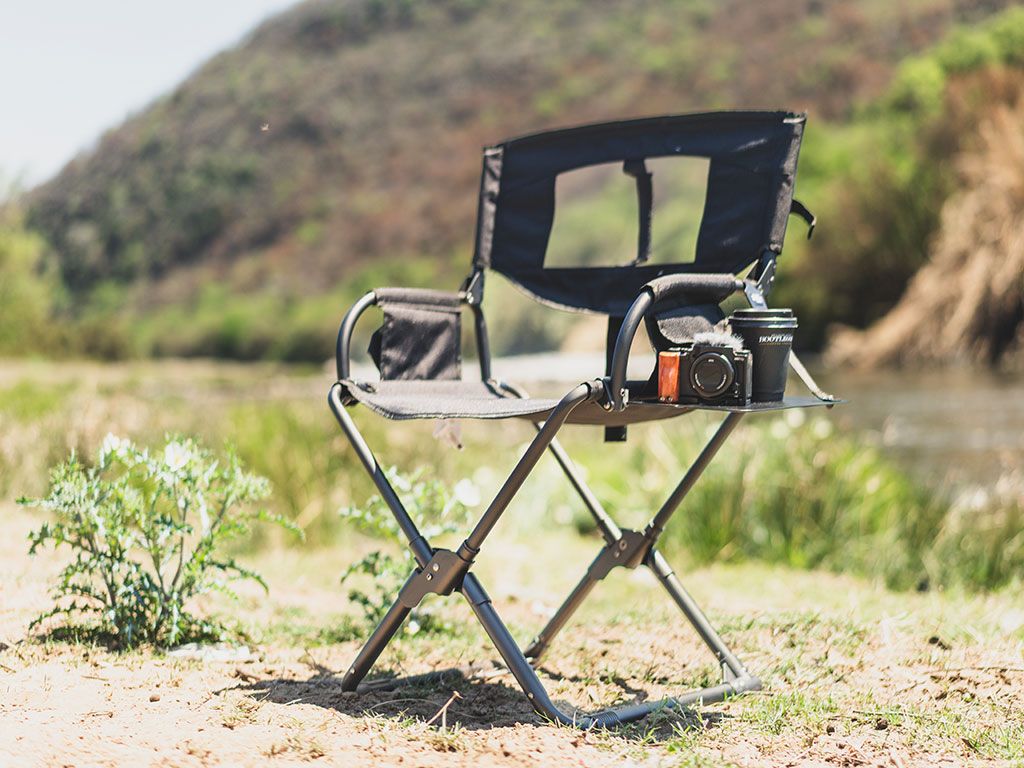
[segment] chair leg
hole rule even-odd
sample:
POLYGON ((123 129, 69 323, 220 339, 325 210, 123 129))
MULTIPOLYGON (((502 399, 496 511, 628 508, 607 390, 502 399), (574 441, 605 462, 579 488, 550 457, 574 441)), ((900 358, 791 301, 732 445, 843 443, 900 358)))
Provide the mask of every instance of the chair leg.
MULTIPOLYGON (((634 567, 645 564, 666 524, 737 425, 743 414, 731 413, 724 420, 694 461, 670 496, 654 516, 642 534, 620 529, 607 513, 591 490, 579 476, 572 461, 561 447, 553 441, 551 447, 559 464, 597 522, 606 544, 581 580, 546 625, 526 649, 525 655, 537 662, 552 641, 584 601, 599 580, 603 579, 612 568, 618 566, 634 567)), ((660 554, 654 553, 679 589, 675 593, 667 580, 655 569, 659 579, 707 643, 704 631, 696 624, 688 611, 692 608, 695 615, 703 616, 681 586, 660 554), (685 595, 689 603, 682 602, 678 595, 685 595)), ((517 389, 506 386, 510 391, 522 397, 517 389)), ((706 628, 715 633, 706 620, 702 620, 706 628)), ((717 655, 719 649, 709 645, 717 655)))
POLYGON ((461 590, 508 668, 524 691, 536 711, 556 722, 582 728, 607 727, 632 722, 660 709, 681 709, 694 704, 705 704, 721 701, 728 697, 760 688, 760 681, 748 675, 731 679, 719 685, 689 692, 684 695, 608 709, 593 713, 566 712, 554 704, 535 671, 498 615, 485 591, 473 574, 467 574, 461 590))
POLYGON ((421 534, 397 495, 344 405, 341 397, 342 385, 336 382, 329 391, 328 404, 349 441, 396 520, 402 532, 406 537, 417 564, 421 567, 425 566, 434 552, 429 544, 421 534))
POLYGON ((360 683, 408 616, 412 609, 396 600, 371 635, 345 674, 341 686, 343 691, 356 691, 360 683))
MULTIPOLYGON (((599 395, 600 388, 585 384, 571 391, 538 429, 539 433, 457 552, 432 548, 416 527, 342 403, 340 383, 333 386, 329 396, 329 405, 409 542, 417 565, 394 603, 358 655, 342 681, 343 691, 362 690, 375 684, 359 685, 415 605, 428 593, 447 594, 457 590, 464 595, 511 673, 538 712, 557 722, 584 728, 608 726, 637 720, 660 708, 681 708, 696 703, 710 703, 760 687, 760 682, 747 673, 727 648, 653 546, 662 525, 703 470, 736 421, 731 414, 644 533, 620 530, 584 483, 555 437, 574 407, 599 395), (532 665, 500 618, 479 581, 469 569, 482 544, 545 450, 550 450, 593 515, 607 543, 576 588, 528 651, 536 659, 596 585, 615 566, 635 567, 641 563, 652 568, 691 623, 730 673, 722 684, 654 702, 645 702, 589 714, 566 713, 552 702, 532 665)), ((443 671, 415 677, 421 681, 441 675, 443 671)), ((402 681, 387 680, 389 687, 402 681)))
MULTIPOLYGON (((557 439, 552 439, 548 447, 550 451, 586 507, 593 517, 598 528, 607 543, 611 543, 617 540, 621 536, 618 526, 603 507, 595 495, 582 478, 574 463, 560 444, 557 439)), ((500 387, 517 397, 522 398, 527 397, 527 393, 522 389, 506 382, 499 382, 500 387)), ((543 422, 533 424, 539 433, 543 428, 543 422)))
POLYGON ((582 384, 570 391, 553 411, 477 523, 456 552, 434 549, 422 535, 400 500, 343 404, 340 382, 331 387, 328 398, 329 406, 407 539, 417 565, 396 600, 359 653, 343 679, 342 690, 354 691, 396 633, 413 608, 429 593, 448 594, 460 587, 484 541, 574 408, 604 391, 599 385, 582 384))
POLYGON ((716 657, 728 677, 741 678, 749 675, 748 671, 730 650, 694 600, 685 589, 661 553, 652 549, 645 563, 656 576, 703 641, 716 657))
POLYGON ((598 580, 588 571, 544 627, 531 642, 529 646, 523 652, 525 656, 537 663, 554 638, 560 631, 586 599, 595 586, 598 580))
POLYGON ((664 527, 740 420, 742 414, 730 414, 702 450, 675 489, 643 532, 621 530, 606 512, 593 493, 578 474, 572 461, 556 441, 552 441, 550 448, 559 464, 597 522, 606 544, 576 586, 544 628, 522 653, 512 647, 512 642, 488 599, 486 609, 479 610, 478 615, 503 658, 538 712, 554 720, 582 727, 605 726, 640 719, 659 707, 679 708, 698 703, 709 703, 761 688, 761 681, 750 674, 717 633, 699 607, 682 585, 663 556, 653 547, 664 527), (591 715, 573 716, 561 711, 551 702, 533 669, 552 641, 601 580, 615 567, 633 568, 640 565, 649 567, 722 666, 724 680, 722 684, 658 702, 632 705, 591 715), (523 667, 520 656, 532 662, 528 670, 523 667))
MULTIPOLYGON (((717 658, 722 667, 727 679, 742 678, 749 675, 748 671, 730 650, 694 600, 685 589, 664 557, 657 550, 649 549, 641 564, 652 571, 705 644, 717 658)), ((635 547, 631 544, 622 550, 621 562, 615 562, 614 555, 617 546, 603 548, 580 581, 549 621, 523 653, 536 664, 557 635, 595 587, 614 567, 635 568, 635 561, 630 553, 635 547)), ((636 532, 626 531, 622 541, 629 542, 631 533, 636 537, 636 532)))

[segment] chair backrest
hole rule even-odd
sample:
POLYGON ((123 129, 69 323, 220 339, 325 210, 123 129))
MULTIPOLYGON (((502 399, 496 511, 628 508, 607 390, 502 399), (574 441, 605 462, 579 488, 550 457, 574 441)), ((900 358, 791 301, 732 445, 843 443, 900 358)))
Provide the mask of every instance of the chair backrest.
POLYGON ((765 251, 780 254, 791 207, 798 154, 806 116, 787 112, 719 112, 650 118, 582 126, 518 137, 484 149, 473 268, 499 271, 538 301, 565 309, 622 316, 645 282, 661 275, 686 272, 709 273, 736 273, 758 260, 765 251), (641 211, 637 259, 621 266, 551 267, 544 265, 555 212, 555 184, 559 175, 582 167, 621 162, 625 172, 636 179, 641 211), (650 178, 644 160, 673 156, 708 158, 709 162, 705 202, 693 262, 648 264, 650 209, 650 178))

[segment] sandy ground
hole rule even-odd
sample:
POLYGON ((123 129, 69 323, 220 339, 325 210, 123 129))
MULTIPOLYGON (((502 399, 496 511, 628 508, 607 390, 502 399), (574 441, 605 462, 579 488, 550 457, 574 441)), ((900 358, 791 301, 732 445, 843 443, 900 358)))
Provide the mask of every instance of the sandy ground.
MULTIPOLYGON (((1019 593, 984 597, 892 594, 858 580, 756 567, 716 568, 691 574, 686 579, 750 668, 765 678, 766 691, 695 712, 659 714, 618 730, 583 732, 543 722, 507 675, 483 681, 454 677, 442 684, 355 696, 340 691, 340 678, 359 643, 323 641, 346 605, 336 577, 344 565, 335 551, 289 549, 252 558, 271 583, 270 598, 248 591, 234 611, 253 636, 250 657, 230 662, 175 659, 148 651, 125 654, 37 639, 26 633, 31 617, 47 606, 46 581, 58 563, 52 556, 30 560, 23 540, 34 518, 4 505, 5 532, 0 553, 0 766, 224 766, 306 762, 343 766, 885 765, 1024 764, 1024 613, 1019 593)), ((646 574, 631 572, 611 577, 557 643, 543 669, 555 699, 589 709, 656 696, 715 680, 716 671, 698 640, 684 628, 646 574)), ((481 558, 482 577, 518 637, 539 628, 557 598, 539 580, 522 545, 506 543, 498 558, 481 558)), ((457 598, 442 606, 461 622, 458 630, 438 636, 406 638, 381 658, 380 670, 420 672, 441 664, 486 661, 492 654, 457 598)), ((594 548, 594 543, 565 540, 547 576, 566 591, 594 548)))

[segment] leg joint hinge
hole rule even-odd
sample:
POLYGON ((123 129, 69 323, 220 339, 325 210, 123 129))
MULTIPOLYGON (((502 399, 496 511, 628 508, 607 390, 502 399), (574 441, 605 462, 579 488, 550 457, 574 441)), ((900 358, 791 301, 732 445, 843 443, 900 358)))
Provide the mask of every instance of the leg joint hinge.
POLYGON ((472 561, 463 560, 457 553, 444 549, 437 549, 423 568, 417 569, 400 591, 398 600, 404 607, 416 608, 428 594, 448 595, 461 587, 464 576, 468 571, 472 561))
POLYGON ((606 545, 592 563, 589 569, 590 576, 596 580, 604 579, 615 567, 635 568, 644 563, 653 543, 644 532, 622 529, 620 538, 613 542, 606 545))

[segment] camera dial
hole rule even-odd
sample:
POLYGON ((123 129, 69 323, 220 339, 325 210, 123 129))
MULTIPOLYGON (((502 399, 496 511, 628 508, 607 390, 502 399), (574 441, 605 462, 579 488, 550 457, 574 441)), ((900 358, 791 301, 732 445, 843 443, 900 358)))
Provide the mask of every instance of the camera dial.
POLYGON ((723 355, 716 352, 705 352, 695 359, 690 370, 690 384, 695 393, 700 397, 706 399, 712 399, 720 396, 727 391, 734 381, 735 373, 732 363, 723 355))

